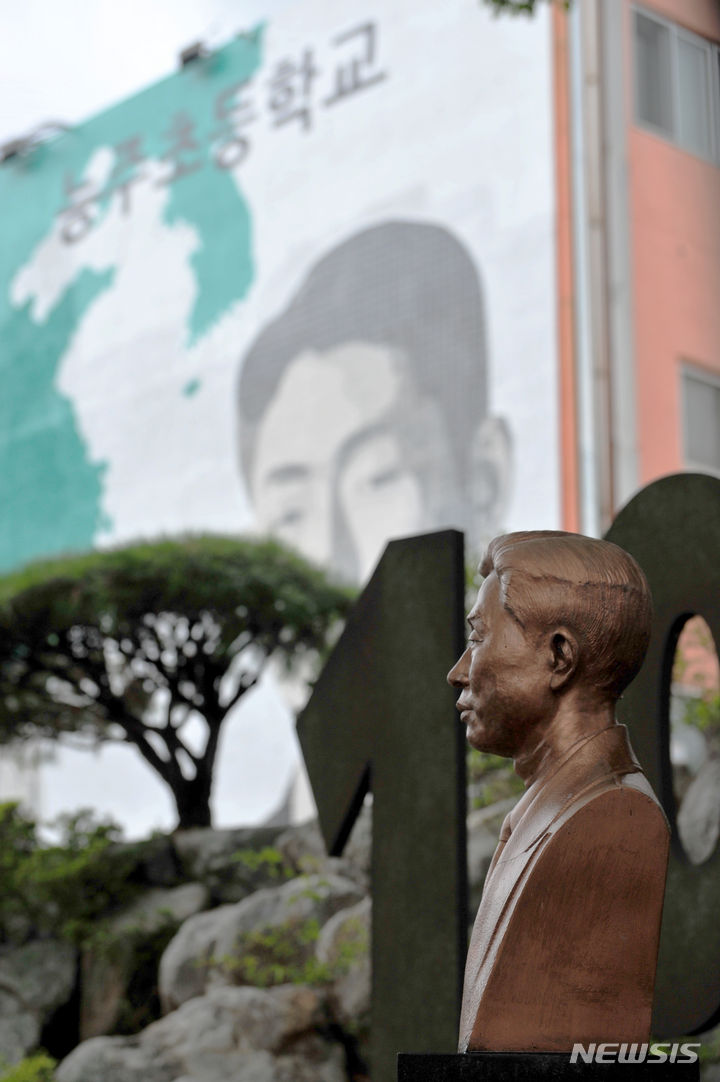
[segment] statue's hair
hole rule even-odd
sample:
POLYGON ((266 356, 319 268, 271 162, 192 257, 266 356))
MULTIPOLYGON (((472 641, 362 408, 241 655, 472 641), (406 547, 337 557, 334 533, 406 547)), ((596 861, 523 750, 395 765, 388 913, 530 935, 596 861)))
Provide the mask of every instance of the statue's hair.
POLYGON ((652 616, 652 600, 645 575, 633 557, 615 544, 570 533, 551 531, 530 531, 497 536, 489 545, 480 566, 480 573, 485 576, 495 572, 499 580, 501 600, 505 608, 525 630, 564 625, 577 637, 581 650, 580 672, 584 680, 612 700, 616 700, 641 668, 649 640, 652 616))

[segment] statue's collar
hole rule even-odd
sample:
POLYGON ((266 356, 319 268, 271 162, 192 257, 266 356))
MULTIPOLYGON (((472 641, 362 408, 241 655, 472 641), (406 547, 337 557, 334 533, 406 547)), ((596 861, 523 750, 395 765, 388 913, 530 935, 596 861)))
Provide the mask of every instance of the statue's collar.
POLYGON ((580 738, 563 752, 561 756, 542 770, 530 784, 510 814, 510 826, 512 831, 529 812, 529 819, 538 813, 538 825, 542 822, 545 828, 570 803, 580 798, 585 791, 610 778, 638 772, 641 768, 631 749, 625 725, 614 723, 609 726, 580 738), (539 815, 541 806, 544 814, 539 815))

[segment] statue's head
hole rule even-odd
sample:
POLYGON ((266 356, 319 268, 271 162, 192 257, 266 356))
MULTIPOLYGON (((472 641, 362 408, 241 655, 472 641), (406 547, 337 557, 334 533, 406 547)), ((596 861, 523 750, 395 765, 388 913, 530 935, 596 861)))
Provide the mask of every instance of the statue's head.
POLYGON ((451 683, 462 690, 458 702, 471 744, 479 749, 515 757, 528 733, 552 720, 562 698, 571 692, 590 709, 612 706, 641 667, 649 639, 652 611, 649 589, 643 572, 629 554, 612 543, 563 532, 538 531, 512 533, 492 540, 479 568, 485 579, 469 616, 470 634, 467 648, 448 676, 451 683))

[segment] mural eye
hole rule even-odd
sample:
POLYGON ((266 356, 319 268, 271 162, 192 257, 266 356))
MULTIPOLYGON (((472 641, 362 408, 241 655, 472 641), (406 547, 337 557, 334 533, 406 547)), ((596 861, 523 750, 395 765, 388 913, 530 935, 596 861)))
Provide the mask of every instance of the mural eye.
POLYGON ((282 529, 292 528, 300 523, 304 517, 304 513, 302 509, 294 507, 288 509, 276 518, 273 528, 282 529))
POLYGON ((400 475, 400 470, 396 467, 392 467, 385 470, 377 472, 370 477, 369 482, 371 487, 376 488, 380 488, 396 481, 400 475))

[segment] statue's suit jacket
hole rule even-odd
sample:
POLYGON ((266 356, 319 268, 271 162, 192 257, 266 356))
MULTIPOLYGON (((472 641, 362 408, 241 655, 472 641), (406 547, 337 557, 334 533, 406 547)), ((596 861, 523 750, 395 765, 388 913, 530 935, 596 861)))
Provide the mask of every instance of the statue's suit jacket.
POLYGON ((531 785, 506 820, 486 881, 468 952, 460 1027, 459 1050, 569 1050, 575 1042, 648 1040, 670 833, 664 814, 632 752, 625 727, 616 724, 575 744, 547 775, 531 785))

